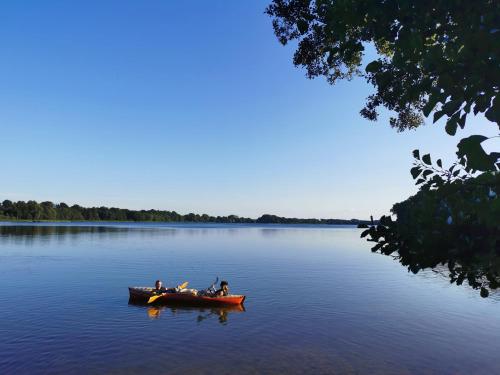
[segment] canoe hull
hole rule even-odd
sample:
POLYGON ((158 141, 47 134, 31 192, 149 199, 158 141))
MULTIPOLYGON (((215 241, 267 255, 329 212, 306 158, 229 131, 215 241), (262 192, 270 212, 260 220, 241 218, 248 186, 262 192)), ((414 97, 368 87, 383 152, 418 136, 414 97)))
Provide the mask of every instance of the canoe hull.
MULTIPOLYGON (((242 305, 246 297, 242 295, 234 295, 217 297, 201 296, 195 295, 188 293, 165 293, 153 302, 156 304, 184 304, 188 305, 211 306, 242 305)), ((130 302, 139 303, 147 303, 152 294, 151 288, 133 287, 129 287, 130 302)))

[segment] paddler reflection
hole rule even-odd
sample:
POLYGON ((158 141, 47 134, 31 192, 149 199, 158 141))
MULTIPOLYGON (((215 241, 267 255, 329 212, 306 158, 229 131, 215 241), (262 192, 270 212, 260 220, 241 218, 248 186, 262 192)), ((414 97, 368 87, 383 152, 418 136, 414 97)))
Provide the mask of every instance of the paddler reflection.
POLYGON ((196 320, 199 323, 212 318, 216 318, 220 324, 228 324, 228 320, 230 313, 245 312, 243 305, 238 305, 236 306, 214 307, 192 307, 170 306, 148 306, 147 310, 147 314, 150 319, 159 319, 164 314, 169 312, 174 316, 187 313, 198 313, 196 320))

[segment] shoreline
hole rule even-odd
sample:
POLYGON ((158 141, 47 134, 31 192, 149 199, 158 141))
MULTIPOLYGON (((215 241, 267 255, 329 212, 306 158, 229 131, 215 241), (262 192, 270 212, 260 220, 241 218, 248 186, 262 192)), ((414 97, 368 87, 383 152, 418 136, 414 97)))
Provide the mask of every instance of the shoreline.
POLYGON ((332 224, 324 223, 269 223, 253 222, 249 223, 231 222, 206 222, 184 221, 148 221, 102 220, 28 220, 24 219, 14 220, 9 220, 0 218, 0 226, 4 224, 84 224, 112 224, 116 223, 121 224, 157 224, 184 225, 188 224, 205 225, 227 225, 250 226, 308 226, 334 227, 335 226, 357 226, 362 222, 330 223, 332 224))

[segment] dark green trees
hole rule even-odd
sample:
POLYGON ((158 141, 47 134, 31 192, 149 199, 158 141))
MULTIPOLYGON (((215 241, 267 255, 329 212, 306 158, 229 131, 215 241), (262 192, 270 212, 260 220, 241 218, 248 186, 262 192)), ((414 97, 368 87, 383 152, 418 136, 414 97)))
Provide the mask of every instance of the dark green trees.
POLYGON ((452 1, 416 0, 412 1, 384 0, 367 1, 363 0, 338 1, 334 0, 274 0, 266 11, 273 19, 274 30, 282 45, 294 40, 299 42, 293 60, 295 65, 305 67, 308 77, 325 76, 330 83, 357 75, 364 77, 376 90, 360 113, 370 120, 377 120, 377 108, 382 105, 395 113, 390 121, 391 125, 399 130, 415 128, 423 123, 423 116, 428 116, 435 108, 434 121, 445 115, 448 119, 445 130, 450 134, 455 134, 457 126, 464 127, 469 114, 484 113, 489 120, 498 124, 500 120, 500 100, 498 96, 500 79, 500 2, 493 0, 458 0, 452 1), (362 60, 367 44, 373 44, 379 56, 367 64, 363 72, 362 60))
MULTIPOLYGON (((5 199, 0 205, 0 218, 10 220, 50 220, 73 221, 164 221, 175 221, 214 222, 217 218, 211 216, 190 214, 184 216, 172 211, 146 210, 135 211, 126 209, 102 207, 95 207, 87 208, 77 205, 69 206, 64 203, 55 204, 51 202, 47 201, 41 203, 31 200, 27 202, 22 201, 14 202, 5 199)), ((235 217, 231 217, 231 222, 247 222, 243 220, 252 220, 235 217)))
POLYGON ((362 236, 368 236, 368 240, 375 243, 371 251, 393 256, 412 272, 416 273, 424 269, 446 266, 451 283, 461 284, 465 281, 472 287, 480 290, 483 297, 488 296, 489 292, 500 287, 500 200, 498 196, 500 189, 500 173, 484 173, 475 178, 470 178, 459 164, 446 169, 439 165, 439 160, 433 165, 430 160, 419 163, 417 158, 417 166, 421 169, 414 177, 423 180, 421 189, 417 194, 404 201, 393 206, 392 213, 396 216, 396 220, 388 216, 382 217, 379 224, 364 231, 362 236))
POLYGON ((31 221, 44 220, 83 221, 145 221, 168 222, 187 222, 210 223, 258 223, 305 224, 350 224, 355 225, 361 223, 369 223, 365 221, 353 219, 349 220, 333 219, 309 219, 287 218, 270 215, 264 215, 257 219, 247 218, 235 215, 223 216, 212 216, 205 214, 200 215, 192 213, 182 215, 174 211, 148 210, 130 210, 111 207, 94 207, 88 208, 77 205, 69 206, 64 203, 55 204, 51 202, 46 202, 38 203, 34 201, 22 202, 24 201, 13 202, 9 200, 5 200, 0 205, 0 220, 27 220, 31 221))
MULTIPOLYGON (((380 105, 391 111, 390 125, 400 131, 417 128, 432 114, 432 121, 446 119, 445 132, 454 136, 458 128, 464 128, 471 115, 483 114, 496 128, 500 127, 500 4, 499 0, 455 1, 431 0, 274 0, 266 11, 272 17, 275 34, 283 45, 295 40, 298 44, 293 59, 294 64, 306 68, 308 78, 323 76, 332 84, 338 80, 361 76, 374 86, 375 93, 369 97, 360 115, 370 120, 377 120, 380 105), (368 44, 376 49, 378 55, 371 61, 362 61, 368 44)), ((482 297, 500 285, 500 216, 498 195, 500 191, 500 152, 486 153, 482 146, 487 137, 474 135, 458 141, 457 161, 447 169, 439 158, 434 165, 429 154, 420 156, 418 151, 413 152, 417 162, 410 172, 421 189, 416 195, 391 208, 395 217, 382 217, 379 224, 362 233, 376 243, 372 250, 396 257, 413 272, 447 264, 451 282, 461 284, 465 279, 474 288, 480 288, 482 297)))

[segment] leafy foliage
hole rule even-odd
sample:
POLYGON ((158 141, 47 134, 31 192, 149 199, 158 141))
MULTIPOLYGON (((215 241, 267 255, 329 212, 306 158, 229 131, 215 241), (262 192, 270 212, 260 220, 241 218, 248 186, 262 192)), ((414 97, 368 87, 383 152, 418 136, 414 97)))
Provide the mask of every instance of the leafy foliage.
MULTIPOLYGON (((275 34, 283 45, 297 40, 293 63, 306 69, 308 78, 324 76, 331 85, 340 79, 350 79, 356 76, 364 77, 376 90, 359 113, 371 121, 377 120, 379 106, 384 107, 395 113, 390 119, 390 125, 399 131, 416 128, 424 123, 424 117, 432 116, 433 122, 446 119, 445 131, 452 135, 465 126, 469 115, 483 114, 490 121, 500 127, 500 2, 496 0, 457 1, 429 0, 341 0, 273 0, 265 11, 272 17, 275 34), (374 46, 379 54, 363 68, 365 50, 368 45, 374 46)), ((433 161, 430 155, 414 151, 415 163, 410 172, 421 190, 414 196, 392 207, 396 220, 386 216, 362 233, 377 244, 371 250, 396 257, 413 272, 448 264, 450 281, 461 285, 465 279, 474 288, 481 288, 481 296, 487 296, 489 290, 498 288, 500 280, 500 202, 497 197, 499 190, 499 152, 486 153, 480 144, 488 138, 480 135, 473 135, 458 142, 457 162, 445 170, 441 159, 433 161)))
POLYGON ((412 1, 382 0, 369 1, 361 0, 274 0, 266 11, 272 18, 275 33, 282 45, 294 40, 299 42, 293 60, 295 65, 305 67, 309 78, 324 76, 332 85, 339 79, 349 79, 356 75, 365 77, 376 89, 376 93, 368 97, 367 103, 360 113, 367 119, 376 120, 378 116, 377 108, 382 105, 397 114, 390 119, 391 126, 399 130, 416 128, 423 123, 423 116, 427 117, 435 110, 433 122, 447 115, 446 132, 453 135, 459 127, 463 128, 470 113, 484 113, 486 118, 500 126, 500 103, 499 92, 500 78, 500 2, 496 0, 457 0, 453 1, 433 0, 416 0, 412 1), (362 73, 362 58, 367 44, 375 45, 379 57, 368 63, 362 73))
POLYGON ((458 144, 458 150, 457 155, 463 162, 467 166, 465 167, 468 172, 475 171, 493 171, 496 169, 500 169, 500 153, 496 152, 489 154, 485 152, 481 145, 481 143, 490 138, 480 135, 475 135, 462 139, 458 144))
POLYGON ((474 145, 464 151, 462 147, 456 154, 461 158, 449 168, 443 168, 441 160, 437 160, 436 164, 431 163, 430 156, 425 155, 421 158, 418 150, 414 150, 415 164, 411 171, 412 176, 421 187, 419 192, 405 201, 394 205, 392 211, 396 219, 385 216, 381 218, 379 224, 371 227, 362 233, 362 237, 369 236, 367 240, 377 242, 372 251, 394 256, 413 273, 428 268, 435 268, 441 265, 447 265, 450 282, 460 285, 466 280, 471 287, 481 290, 482 297, 488 296, 490 290, 500 288, 500 200, 497 196, 500 192, 500 174, 491 160, 491 155, 486 154, 485 159, 490 161, 484 173, 474 174, 478 169, 476 165, 470 166, 468 162, 468 152, 477 152, 476 147, 482 140, 473 136, 467 141, 474 145))
POLYGON ((32 200, 26 202, 22 201, 14 202, 5 199, 0 205, 0 218, 8 220, 58 220, 81 221, 137 221, 190 222, 216 222, 239 223, 254 222, 254 219, 239 217, 234 215, 213 217, 205 214, 201 215, 192 213, 185 215, 181 215, 174 211, 148 210, 131 210, 112 207, 92 207, 88 208, 77 205, 68 206, 64 203, 55 204, 51 202, 46 202, 38 203, 32 200))

